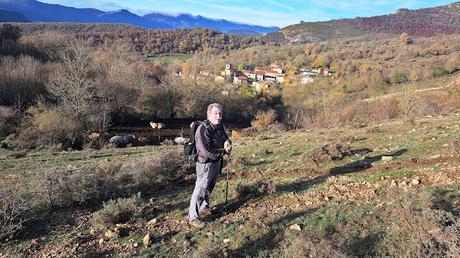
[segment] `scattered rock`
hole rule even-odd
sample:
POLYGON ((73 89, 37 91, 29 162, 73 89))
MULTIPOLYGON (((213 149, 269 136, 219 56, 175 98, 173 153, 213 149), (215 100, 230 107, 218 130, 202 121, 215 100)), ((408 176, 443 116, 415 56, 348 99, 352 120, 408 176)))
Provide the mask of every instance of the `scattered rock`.
POLYGON ((394 180, 392 180, 390 185, 391 187, 395 187, 398 186, 397 182, 394 180))
POLYGON ((436 159, 442 156, 439 154, 436 155, 434 155, 429 158, 432 159, 436 159))
POLYGON ((382 161, 391 161, 395 158, 394 157, 390 156, 382 156, 382 161))
POLYGON ((420 184, 420 180, 418 179, 412 179, 411 182, 412 185, 419 185, 420 184))
POLYGON ((143 240, 143 244, 145 248, 146 247, 147 248, 151 243, 150 234, 148 233, 144 236, 143 240))
POLYGON ((104 243, 104 239, 102 238, 100 238, 98 242, 99 242, 100 246, 101 245, 104 243))
POLYGON ((134 243, 133 245, 136 249, 138 247, 138 243, 134 243))
POLYGON ((228 239, 224 239, 223 242, 225 244, 230 242, 232 240, 228 239))
POLYGON ((155 218, 151 219, 151 220, 147 222, 147 225, 153 225, 157 223, 157 218, 155 218))
POLYGON ((398 185, 403 187, 408 186, 408 183, 405 181, 403 181, 398 184, 398 185))
POLYGON ((346 145, 342 145, 341 143, 338 143, 334 144, 328 144, 315 148, 311 154, 308 158, 312 160, 315 164, 323 163, 331 161, 335 161, 344 159, 346 157, 351 155, 352 153, 350 146, 346 145))
POLYGON ((295 231, 301 231, 302 230, 300 226, 301 225, 295 224, 292 225, 288 228, 295 231))
POLYGON ((106 231, 104 235, 106 236, 104 237, 111 239, 109 238, 114 238, 118 236, 118 233, 111 230, 107 230, 109 231, 106 231))

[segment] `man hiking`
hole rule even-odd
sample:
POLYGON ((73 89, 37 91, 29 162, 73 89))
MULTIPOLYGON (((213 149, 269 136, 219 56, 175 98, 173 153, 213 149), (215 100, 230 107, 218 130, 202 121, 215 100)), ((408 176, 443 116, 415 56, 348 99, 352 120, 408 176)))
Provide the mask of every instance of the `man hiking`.
POLYGON ((210 207, 210 197, 222 168, 223 160, 223 156, 230 153, 232 148, 232 144, 221 123, 223 116, 223 105, 216 103, 208 105, 207 112, 207 119, 197 127, 195 135, 195 141, 197 153, 196 164, 196 171, 197 177, 194 190, 191 198, 189 210, 189 224, 193 227, 201 229, 205 226, 205 223, 199 218, 211 214, 210 207))

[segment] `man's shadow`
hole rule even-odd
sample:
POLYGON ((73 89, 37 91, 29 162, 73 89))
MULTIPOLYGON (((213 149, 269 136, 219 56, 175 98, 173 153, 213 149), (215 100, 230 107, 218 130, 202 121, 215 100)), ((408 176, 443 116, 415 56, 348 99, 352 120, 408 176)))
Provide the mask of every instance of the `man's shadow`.
POLYGON ((365 170, 371 167, 373 163, 382 160, 382 157, 387 156, 393 157, 394 158, 402 155, 409 150, 404 148, 390 154, 383 154, 370 157, 367 157, 362 160, 360 160, 341 166, 330 169, 329 174, 332 175, 339 175, 351 173, 358 172, 365 170))
MULTIPOLYGON (((388 156, 395 158, 402 155, 408 151, 405 147, 392 153, 376 155, 375 156, 365 157, 364 159, 360 160, 330 169, 328 173, 312 179, 304 178, 291 183, 276 185, 276 194, 291 192, 303 191, 313 186, 324 182, 331 176, 341 175, 363 171, 372 167, 372 164, 383 159, 381 157, 388 156)), ((219 219, 227 214, 232 213, 236 211, 247 202, 260 199, 268 193, 255 191, 250 194, 229 199, 226 206, 225 202, 218 205, 216 207, 213 214, 209 218, 209 220, 219 219)), ((256 188, 259 182, 246 187, 251 187, 256 188)), ((235 176, 232 173, 231 176, 235 176)), ((229 197, 231 194, 229 191, 229 197)))

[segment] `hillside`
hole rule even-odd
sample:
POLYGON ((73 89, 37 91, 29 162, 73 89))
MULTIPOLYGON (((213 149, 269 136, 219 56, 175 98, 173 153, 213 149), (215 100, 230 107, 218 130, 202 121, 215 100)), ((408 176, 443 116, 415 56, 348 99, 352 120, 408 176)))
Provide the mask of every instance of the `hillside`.
POLYGON ((392 14, 370 17, 359 17, 352 19, 342 19, 323 22, 304 22, 286 27, 276 32, 266 35, 264 39, 280 42, 307 42, 317 40, 323 40, 339 38, 345 38, 378 33, 395 34, 407 33, 413 36, 433 36, 439 34, 451 34, 460 33, 460 3, 456 2, 448 5, 431 8, 426 8, 417 10, 401 9, 392 14))
POLYGON ((113 24, 64 23, 19 23, 15 25, 20 27, 25 35, 32 36, 39 36, 49 33, 56 35, 66 35, 87 40, 96 45, 105 43, 122 45, 145 56, 154 56, 172 53, 191 54, 201 52, 205 49, 212 49, 219 52, 245 48, 256 45, 262 45, 266 43, 255 37, 231 35, 208 29, 187 29, 165 30, 152 30, 144 29, 129 25, 113 24))
POLYGON ((3 9, 0 8, 0 22, 27 22, 28 20, 21 14, 9 10, 3 9))
POLYGON ((279 27, 265 27, 261 26, 244 24, 225 20, 226 19, 212 19, 204 17, 199 15, 195 16, 188 14, 180 14, 176 16, 169 15, 158 13, 151 13, 143 16, 143 18, 152 21, 158 22, 163 22, 168 24, 174 28, 188 29, 193 28, 206 28, 215 30, 227 33, 241 35, 254 35, 276 31, 279 27))
POLYGON ((97 221, 104 218, 102 201, 88 206, 76 204, 47 213, 36 213, 16 239, 2 244, 0 255, 13 256, 21 255, 46 256, 78 255, 83 256, 115 255, 126 256, 215 256, 243 257, 247 256, 333 257, 421 255, 456 256, 460 243, 460 178, 459 173, 460 161, 458 139, 460 131, 459 113, 452 113, 446 116, 419 118, 412 124, 397 120, 360 127, 347 127, 260 135, 256 137, 234 138, 235 149, 230 163, 224 172, 230 172, 228 213, 223 213, 225 200, 225 174, 221 176, 213 195, 215 209, 213 214, 206 218, 208 226, 200 231, 187 226, 186 218, 188 203, 194 182, 193 167, 182 164, 178 146, 147 147, 62 153, 50 151, 33 151, 21 154, 3 150, 0 153, 2 171, 0 184, 3 191, 13 185, 22 192, 33 191, 18 186, 38 184, 59 175, 59 182, 74 182, 68 190, 60 192, 59 185, 36 192, 29 203, 40 203, 48 190, 56 204, 70 191, 83 203, 89 197, 92 201, 139 193, 140 199, 133 197, 118 206, 106 206, 106 212, 117 207, 131 210, 124 219, 101 228, 97 221), (342 144, 343 156, 338 152, 322 156, 323 161, 316 165, 311 159, 316 147, 339 142, 342 144), (111 197, 103 197, 102 189, 110 189, 111 197), (44 181, 37 178, 36 170, 47 173, 40 174, 44 181), (95 187, 92 182, 99 182, 101 189, 95 187))

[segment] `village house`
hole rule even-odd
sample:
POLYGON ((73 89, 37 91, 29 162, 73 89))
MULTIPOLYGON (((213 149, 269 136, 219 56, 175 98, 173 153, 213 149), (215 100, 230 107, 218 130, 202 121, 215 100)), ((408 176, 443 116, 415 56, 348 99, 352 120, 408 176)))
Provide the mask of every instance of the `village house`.
POLYGON ((248 78, 245 76, 235 76, 233 82, 236 85, 240 85, 248 83, 248 78))
POLYGON ((233 69, 231 64, 226 64, 226 65, 223 76, 231 76, 233 72, 233 69))
POLYGON ((241 73, 242 73, 247 77, 251 79, 256 80, 256 75, 253 71, 249 70, 242 70, 241 73))
POLYGON ((255 69, 254 72, 256 76, 256 80, 258 81, 262 81, 264 80, 264 76, 267 72, 264 70, 259 69, 255 69))
POLYGON ((285 76, 284 74, 272 73, 266 73, 264 76, 264 80, 267 81, 271 81, 275 82, 282 83, 285 81, 285 76))
POLYGON ((265 81, 269 81, 276 82, 276 78, 277 74, 275 73, 265 73, 264 78, 265 81))
POLYGON ((269 87, 270 86, 266 83, 262 81, 256 81, 252 83, 252 85, 256 90, 256 91, 260 93, 260 92, 267 91, 269 87))
POLYGON ((272 64, 271 67, 271 71, 279 74, 283 74, 284 72, 281 66, 280 66, 276 64, 272 64))

